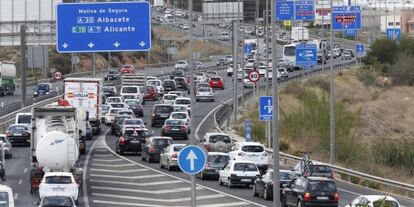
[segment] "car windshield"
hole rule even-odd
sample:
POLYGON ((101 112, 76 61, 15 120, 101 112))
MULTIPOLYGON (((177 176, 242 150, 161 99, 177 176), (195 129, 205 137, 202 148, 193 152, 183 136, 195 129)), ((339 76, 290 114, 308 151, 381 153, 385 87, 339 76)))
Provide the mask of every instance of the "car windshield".
POLYGON ((160 81, 148 81, 148 85, 160 86, 161 85, 160 81))
POLYGON ((171 115, 173 119, 186 119, 187 118, 187 114, 183 113, 175 113, 171 115))
POLYGON ((48 91, 50 88, 48 84, 40 84, 37 86, 37 90, 39 90, 48 91))
POLYGON ((329 166, 321 165, 312 165, 312 169, 313 173, 331 173, 332 171, 330 167, 329 166))
POLYGON ((227 143, 231 143, 231 140, 229 136, 223 135, 211 135, 209 138, 209 142, 211 143, 222 142, 227 143))
POLYGON ((249 163, 236 163, 234 166, 234 171, 257 171, 257 166, 255 164, 249 163))
POLYGON ((175 103, 178 104, 186 104, 186 105, 190 104, 190 100, 186 99, 178 99, 178 101, 177 99, 175 103))
POLYGON ((177 152, 181 151, 184 147, 184 145, 178 145, 173 147, 174 152, 177 152))
POLYGON ((242 151, 247 152, 263 152, 264 150, 265 149, 261 146, 243 146, 242 149, 242 151))
POLYGON ((186 64, 186 62, 184 61, 177 61, 176 64, 186 64))
POLYGON ((212 81, 220 81, 222 79, 218 78, 211 78, 212 81))
POLYGON ((294 46, 285 46, 284 49, 284 55, 287 56, 295 56, 296 52, 296 47, 294 46))
POLYGON ((173 81, 164 81, 163 85, 166 86, 174 86, 175 85, 173 81))
POLYGON ((164 98, 166 100, 175 100, 177 96, 175 95, 165 95, 164 98))
POLYGON ((29 115, 19 115, 18 118, 17 123, 22 124, 30 124, 31 122, 31 117, 33 116, 29 115))
POLYGON ((69 197, 58 196, 55 196, 51 197, 44 197, 42 203, 42 207, 71 207, 73 206, 73 202, 71 198, 69 197))
POLYGON ((208 162, 210 163, 219 164, 223 164, 227 163, 230 159, 228 155, 208 155, 208 162))
POLYGON ((336 186, 334 182, 332 181, 310 181, 309 184, 309 190, 312 191, 334 191, 336 190, 336 186))
POLYGON ((396 201, 384 200, 378 200, 373 202, 373 207, 399 207, 398 203, 396 201))
POLYGON ((138 88, 136 87, 123 87, 121 92, 124 93, 137 93, 138 92, 138 88))
POLYGON ((48 184, 68 184, 72 183, 72 180, 70 176, 49 176, 45 178, 45 182, 48 184))
POLYGON ((115 98, 109 98, 108 97, 107 102, 114 103, 119 103, 123 101, 119 98, 117 97, 113 97, 115 98))
POLYGON ((120 109, 110 109, 109 113, 112 114, 116 114, 120 109))
POLYGON ((124 108, 124 104, 122 103, 111 103, 111 105, 110 103, 111 107, 116 108, 124 108))
POLYGON ((205 88, 207 87, 203 88, 205 87, 201 88, 199 88, 198 91, 203 92, 211 92, 210 88, 205 88))
POLYGON ((154 139, 151 144, 154 145, 160 146, 163 145, 168 145, 172 144, 172 141, 169 139, 154 139))
POLYGON ((102 89, 104 92, 108 92, 115 91, 115 88, 111 87, 103 87, 103 89, 102 89))
POLYGON ((172 106, 156 106, 154 110, 155 113, 170 113, 174 110, 172 106))
POLYGON ((110 70, 106 73, 111 74, 118 74, 118 71, 112 70, 110 70))
POLYGON ((8 130, 9 131, 13 133, 19 132, 23 132, 28 131, 28 127, 23 125, 11 125, 8 130))
POLYGON ((175 81, 180 83, 184 83, 185 81, 185 79, 183 78, 174 78, 175 81))
POLYGON ((0 192, 0 207, 9 207, 9 194, 6 192, 0 192))
POLYGON ((178 120, 168 119, 170 120, 166 120, 165 125, 172 126, 180 126, 185 125, 183 121, 182 120, 178 120))
POLYGON ((110 108, 110 106, 106 105, 101 105, 101 108, 102 112, 107 112, 110 108))
POLYGON ((129 100, 124 102, 126 103, 124 104, 133 105, 138 105, 141 103, 137 100, 129 100))
POLYGON ((144 122, 140 119, 125 119, 123 124, 126 125, 144 125, 144 122))
POLYGON ((145 132, 147 131, 141 130, 126 130, 124 134, 124 135, 126 138, 133 137, 143 138, 147 137, 148 133, 145 132))

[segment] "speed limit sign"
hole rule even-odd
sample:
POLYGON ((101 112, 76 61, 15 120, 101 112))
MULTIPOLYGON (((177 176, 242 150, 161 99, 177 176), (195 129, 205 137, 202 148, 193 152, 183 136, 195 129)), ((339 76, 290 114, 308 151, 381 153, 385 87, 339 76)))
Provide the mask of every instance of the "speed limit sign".
POLYGON ((56 71, 52 74, 54 79, 57 80, 61 80, 62 78, 62 73, 60 71, 56 71))
POLYGON ((248 74, 248 78, 251 82, 255 83, 259 81, 260 77, 260 75, 258 71, 254 70, 253 70, 248 74))

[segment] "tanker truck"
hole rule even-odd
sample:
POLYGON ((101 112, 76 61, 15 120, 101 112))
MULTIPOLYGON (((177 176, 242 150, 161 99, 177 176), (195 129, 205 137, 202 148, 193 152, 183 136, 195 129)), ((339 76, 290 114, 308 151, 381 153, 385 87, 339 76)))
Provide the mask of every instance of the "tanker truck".
POLYGON ((70 195, 76 200, 82 185, 82 169, 78 168, 79 152, 79 134, 77 126, 77 109, 71 106, 65 106, 47 105, 46 107, 32 108, 32 131, 30 151, 31 157, 30 172, 31 193, 39 192, 41 196, 53 194, 56 195, 70 195), (72 185, 66 181, 56 181, 57 178, 62 179, 67 178, 73 181, 72 185), (69 184, 64 186, 62 183, 69 184))
POLYGON ((10 61, 0 61, 0 96, 11 95, 13 95, 15 90, 16 85, 15 81, 16 75, 16 70, 15 63, 10 61))

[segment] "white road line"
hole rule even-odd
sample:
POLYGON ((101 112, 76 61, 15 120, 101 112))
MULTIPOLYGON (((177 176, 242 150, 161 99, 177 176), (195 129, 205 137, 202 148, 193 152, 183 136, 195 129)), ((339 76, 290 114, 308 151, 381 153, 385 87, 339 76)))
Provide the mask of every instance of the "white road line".
POLYGON ((350 191, 340 188, 336 188, 340 191, 344 191, 343 192, 358 196, 360 195, 362 195, 351 191, 350 191))
POLYGON ((149 186, 158 185, 173 184, 182 183, 184 182, 179 180, 161 181, 157 182, 141 183, 135 183, 127 182, 115 181, 101 180, 97 180, 91 179, 90 182, 102 183, 113 184, 131 185, 132 186, 149 186))
MULTIPOLYGON (((107 204, 111 206, 117 206, 121 205, 126 206, 131 206, 148 207, 168 207, 166 206, 159 205, 143 204, 134 203, 118 202, 109 201, 99 200, 93 200, 93 203, 103 204, 107 204)), ((177 207, 179 206, 174 206, 177 207)), ((182 207, 181 205, 180 207, 182 207)))
POLYGON ((115 170, 105 169, 91 168, 90 171, 106 172, 122 173, 126 173, 141 172, 145 172, 150 170, 147 169, 138 169, 122 170, 115 170))
POLYGON ((92 163, 93 166, 109 167, 115 168, 120 167, 126 167, 133 166, 135 165, 131 163, 121 164, 113 165, 115 164, 110 165, 112 164, 102 164, 92 163))
POLYGON ((152 178, 159 177, 163 177, 166 175, 159 174, 149 175, 133 176, 125 176, 113 175, 97 174, 90 174, 90 177, 101 177, 112 178, 129 179, 129 180, 140 179, 152 178))
POLYGON ((14 200, 17 200, 19 195, 18 193, 15 193, 14 198, 14 200))
POLYGON ((25 168, 23 172, 24 173, 26 173, 28 170, 28 168, 25 168))
POLYGON ((95 149, 96 152, 107 152, 107 149, 95 149))
POLYGON ((18 182, 19 185, 21 185, 23 181, 23 179, 20 179, 18 182))
POLYGON ((115 155, 109 154, 95 154, 92 156, 103 157, 108 157, 113 156, 115 155))
MULTIPOLYGON (((136 193, 140 193, 153 194, 157 195, 171 193, 188 192, 192 189, 189 187, 182 188, 178 188, 167 190, 147 190, 131 189, 119 188, 104 186, 91 186, 92 189, 105 190, 112 190, 116 192, 118 191, 136 193)), ((197 189, 204 189, 199 187, 198 187, 197 189)))
POLYGON ((224 207, 233 206, 248 205, 248 203, 244 202, 234 202, 232 203, 227 203, 215 204, 199 205, 197 206, 200 207, 224 207))
MULTIPOLYGON (((92 193, 92 195, 97 196, 99 196, 109 198, 117 198, 135 200, 151 201, 160 202, 166 202, 164 203, 171 202, 179 202, 190 201, 191 199, 190 197, 173 199, 164 199, 166 198, 161 199, 144 197, 130 196, 118 195, 108 194, 96 193, 92 193)), ((210 199, 226 197, 225 195, 218 194, 214 194, 212 195, 207 195, 197 196, 197 201, 200 200, 210 199)))
POLYGON ((121 159, 101 159, 93 158, 92 161, 107 162, 111 162, 124 161, 121 159))

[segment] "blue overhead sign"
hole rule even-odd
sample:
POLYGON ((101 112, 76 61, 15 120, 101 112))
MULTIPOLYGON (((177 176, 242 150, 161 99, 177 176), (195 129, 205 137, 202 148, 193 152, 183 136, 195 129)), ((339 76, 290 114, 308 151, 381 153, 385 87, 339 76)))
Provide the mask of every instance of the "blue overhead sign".
POLYGON ((95 52, 118 51, 147 51, 151 49, 151 7, 149 2, 121 2, 111 3, 85 3, 57 4, 57 18, 56 22, 57 26, 57 51, 62 53, 81 52, 95 52))
POLYGON ((247 142, 250 142, 252 138, 252 121, 250 120, 246 120, 244 121, 245 137, 247 142))
POLYGON ((198 173, 202 171, 205 167, 207 161, 206 156, 206 154, 203 149, 197 146, 192 145, 188 145, 181 150, 178 157, 178 165, 179 167, 184 173, 193 175, 198 173))
POLYGON ((267 121, 272 120, 272 118, 273 112, 272 114, 273 109, 272 100, 272 96, 260 96, 259 101, 259 120, 263 121, 267 121))
POLYGON ((388 28, 386 29, 387 37, 388 39, 395 40, 400 40, 401 36, 401 29, 399 28, 388 28))
POLYGON ((362 26, 361 15, 361 11, 360 6, 341 6, 337 7, 333 7, 332 15, 333 21, 333 25, 332 25, 334 30, 360 30, 362 26))
POLYGON ((276 1, 275 5, 276 15, 276 20, 279 21, 290 20, 294 20, 294 2, 292 1, 276 1))
POLYGON ((314 6, 313 1, 296 1, 296 20, 314 20, 315 18, 314 6))
POLYGON ((345 30, 343 31, 344 35, 345 36, 349 37, 356 36, 357 32, 357 30, 345 30))
POLYGON ((317 45, 315 44, 297 44, 296 47, 296 65, 305 67, 306 68, 317 64, 317 45))

